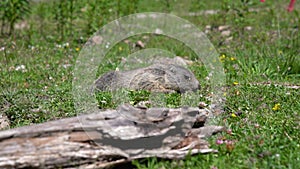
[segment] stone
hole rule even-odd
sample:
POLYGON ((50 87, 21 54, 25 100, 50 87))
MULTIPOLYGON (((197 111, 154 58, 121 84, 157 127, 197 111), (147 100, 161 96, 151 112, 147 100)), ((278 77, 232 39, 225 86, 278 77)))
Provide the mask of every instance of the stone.
POLYGON ((231 32, 230 30, 224 30, 226 31, 222 31, 221 34, 223 36, 230 36, 231 32))
POLYGON ((5 114, 0 114, 0 130, 6 129, 10 127, 10 122, 8 118, 5 114))

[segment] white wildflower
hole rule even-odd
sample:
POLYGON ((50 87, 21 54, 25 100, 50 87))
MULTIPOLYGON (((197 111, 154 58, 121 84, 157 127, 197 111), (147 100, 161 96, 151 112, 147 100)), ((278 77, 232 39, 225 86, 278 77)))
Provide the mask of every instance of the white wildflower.
POLYGON ((19 65, 15 67, 15 70, 18 71, 26 72, 27 71, 25 65, 19 65))

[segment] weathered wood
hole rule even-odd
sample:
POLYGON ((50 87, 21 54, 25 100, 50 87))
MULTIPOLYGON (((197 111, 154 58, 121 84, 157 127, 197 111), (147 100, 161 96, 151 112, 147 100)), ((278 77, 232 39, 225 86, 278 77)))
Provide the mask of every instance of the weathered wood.
POLYGON ((121 106, 116 110, 106 110, 50 122, 17 128, 0 132, 0 168, 101 168, 110 166, 116 164, 128 162, 134 159, 149 157, 156 157, 174 159, 184 158, 189 153, 193 154, 215 152, 215 150, 210 149, 208 143, 202 139, 221 131, 225 128, 218 126, 203 126, 199 128, 191 128, 191 119, 200 119, 205 120, 208 113, 207 109, 189 108, 172 109, 160 108, 154 108, 150 109, 136 108, 126 104, 121 106))

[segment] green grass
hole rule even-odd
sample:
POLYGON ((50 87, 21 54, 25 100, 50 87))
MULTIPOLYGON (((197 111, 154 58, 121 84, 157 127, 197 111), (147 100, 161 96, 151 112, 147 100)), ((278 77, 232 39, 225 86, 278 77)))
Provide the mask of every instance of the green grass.
MULTIPOLYGON (((29 29, 16 29, 12 35, 2 34, 0 38, 0 107, 0 113, 5 113, 10 119, 12 128, 76 115, 72 94, 73 71, 76 59, 85 42, 100 26, 121 16, 136 12, 147 12, 151 11, 175 13, 195 24, 203 31, 208 24, 213 28, 206 34, 220 54, 226 57, 219 57, 224 64, 227 86, 225 112, 213 120, 214 124, 225 125, 229 131, 212 137, 208 140, 213 148, 220 151, 216 154, 200 155, 189 157, 183 160, 167 160, 151 158, 133 162, 137 168, 262 168, 297 168, 300 164, 300 112, 299 89, 291 89, 284 85, 300 85, 300 65, 299 2, 296 3, 295 11, 289 13, 285 11, 288 1, 268 1, 264 3, 254 0, 244 3, 229 0, 204 2, 193 0, 188 3, 181 1, 153 1, 141 0, 136 5, 131 1, 122 1, 119 7, 115 1, 104 1, 102 5, 107 8, 95 7, 94 1, 89 3, 85 1, 74 1, 74 11, 72 15, 65 13, 66 20, 55 19, 58 10, 71 10, 67 8, 57 8, 58 2, 51 1, 31 4, 31 14, 24 17, 29 29), (188 12, 196 12, 215 8, 219 13, 211 15, 188 16, 188 12), (228 36, 222 36, 218 26, 229 25, 231 41, 227 42, 228 36), (271 86, 255 84, 269 82, 271 86), (252 30, 245 30, 245 26, 251 26, 252 30), (215 143, 221 140, 228 143, 219 144, 215 143), (88 10, 96 10, 95 15, 88 10), (278 110, 273 106, 280 104, 278 110), (250 11, 254 8, 260 11, 250 11), (238 81, 238 86, 232 83, 238 81), (25 67, 23 71, 21 64, 25 67), (278 86, 273 84, 282 84, 278 86)), ((194 53, 190 49, 180 42, 167 37, 147 35, 148 39, 144 40, 142 35, 129 38, 132 43, 142 39, 147 48, 160 48, 171 52, 179 56, 185 56, 190 59, 196 58, 194 53)), ((122 58, 139 50, 130 43, 121 42, 114 47, 109 52, 99 68, 97 76, 111 70, 115 70, 121 62, 122 58)), ((194 73, 203 86, 199 93, 203 94, 202 101, 207 101, 204 97, 208 94, 209 84, 205 79, 207 73, 203 63, 195 63, 189 67, 194 73)), ((103 92, 96 95, 100 108, 116 108, 119 102, 113 98, 111 93, 103 92)), ((129 96, 127 101, 133 104, 149 99, 149 91, 124 91, 129 96)), ((181 98, 179 94, 170 94, 166 96, 167 107, 178 107, 181 98)))

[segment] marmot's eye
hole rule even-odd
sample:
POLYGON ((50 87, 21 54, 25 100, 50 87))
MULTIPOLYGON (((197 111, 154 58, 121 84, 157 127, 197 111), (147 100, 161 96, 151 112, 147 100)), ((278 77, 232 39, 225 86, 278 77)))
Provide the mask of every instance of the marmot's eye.
POLYGON ((190 76, 186 75, 184 75, 184 78, 187 80, 191 80, 190 76))

